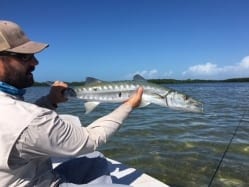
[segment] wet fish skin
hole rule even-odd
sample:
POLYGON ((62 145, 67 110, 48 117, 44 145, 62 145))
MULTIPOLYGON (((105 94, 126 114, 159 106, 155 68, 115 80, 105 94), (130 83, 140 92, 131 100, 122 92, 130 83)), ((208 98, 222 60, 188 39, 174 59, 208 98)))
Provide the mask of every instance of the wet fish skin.
POLYGON ((203 104, 200 102, 184 94, 169 88, 163 87, 157 84, 147 82, 142 76, 136 75, 132 81, 117 81, 109 82, 103 81, 93 78, 87 78, 86 82, 84 86, 78 86, 71 90, 71 93, 66 93, 70 96, 76 97, 85 101, 84 106, 85 104, 86 113, 90 112, 101 103, 120 103, 126 101, 139 87, 143 87, 144 91, 141 102, 140 107, 146 106, 152 103, 158 105, 165 107, 168 107, 173 109, 186 111, 191 112, 203 112, 203 104))

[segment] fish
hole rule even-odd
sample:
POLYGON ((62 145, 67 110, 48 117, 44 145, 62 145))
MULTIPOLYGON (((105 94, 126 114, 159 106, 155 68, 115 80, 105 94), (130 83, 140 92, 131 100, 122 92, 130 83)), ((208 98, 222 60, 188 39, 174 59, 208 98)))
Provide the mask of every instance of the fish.
POLYGON ((154 104, 163 107, 167 107, 171 109, 180 110, 188 112, 194 112, 203 113, 203 103, 191 97, 186 94, 180 92, 154 83, 149 82, 144 78, 140 75, 136 74, 133 78, 133 80, 115 81, 105 81, 101 80, 91 77, 87 77, 84 85, 71 88, 67 89, 64 94, 68 97, 76 97, 80 99, 84 100, 85 112, 87 114, 91 112, 101 103, 120 103, 124 102, 130 98, 135 92, 139 87, 143 87, 143 93, 141 102, 139 107, 144 107, 150 104, 154 104))

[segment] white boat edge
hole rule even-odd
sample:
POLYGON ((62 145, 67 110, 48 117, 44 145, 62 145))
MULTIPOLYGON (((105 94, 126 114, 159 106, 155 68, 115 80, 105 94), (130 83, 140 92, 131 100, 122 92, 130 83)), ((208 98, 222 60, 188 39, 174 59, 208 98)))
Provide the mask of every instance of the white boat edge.
MULTIPOLYGON (((139 171, 134 168, 129 167, 117 161, 113 160, 109 158, 106 158, 108 162, 108 165, 113 183, 116 184, 120 184, 129 185, 135 187, 170 187, 157 179, 150 176, 149 175, 139 171)), ((81 124, 79 118, 76 116, 65 114, 59 116, 65 120, 69 120, 74 122, 73 124, 79 125, 80 126, 81 124)), ((53 168, 57 167, 59 164, 73 158, 62 159, 64 158, 51 158, 52 162, 53 168)), ((97 152, 96 150, 95 152, 87 154, 81 156, 86 156, 92 158, 94 158, 97 152)))
POLYGON ((119 184, 124 184, 129 185, 135 187, 170 187, 157 179, 139 171, 134 168, 128 167, 125 165, 117 161, 107 158, 109 166, 110 171, 112 171, 111 174, 112 179, 114 183, 119 184))
MULTIPOLYGON (((112 180, 113 184, 119 184, 128 185, 134 187, 170 187, 157 179, 139 171, 135 168, 129 167, 115 160, 108 158, 105 157, 106 161, 107 160, 110 173, 112 180)), ((66 159, 60 158, 52 158, 52 162, 53 168, 57 167, 57 166, 66 161, 73 158, 66 159)), ((99 155, 97 151, 95 151, 95 152, 84 155, 85 156, 90 158, 94 158, 96 156, 94 155, 99 155)))

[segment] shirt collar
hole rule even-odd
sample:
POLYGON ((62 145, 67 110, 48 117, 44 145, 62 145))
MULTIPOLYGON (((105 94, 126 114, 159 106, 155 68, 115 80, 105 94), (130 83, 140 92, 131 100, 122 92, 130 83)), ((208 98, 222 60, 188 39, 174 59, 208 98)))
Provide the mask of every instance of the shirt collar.
POLYGON ((15 87, 4 82, 0 81, 0 91, 1 91, 14 96, 20 97, 22 98, 26 91, 25 89, 19 89, 15 87))

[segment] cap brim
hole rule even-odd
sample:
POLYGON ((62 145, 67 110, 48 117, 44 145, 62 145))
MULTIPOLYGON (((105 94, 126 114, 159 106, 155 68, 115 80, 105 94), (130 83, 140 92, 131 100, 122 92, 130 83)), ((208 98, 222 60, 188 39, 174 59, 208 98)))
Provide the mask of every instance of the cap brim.
POLYGON ((26 42, 26 43, 14 48, 5 50, 6 51, 18 53, 30 54, 34 54, 40 52, 49 46, 48 44, 33 42, 34 41, 30 41, 26 42))

